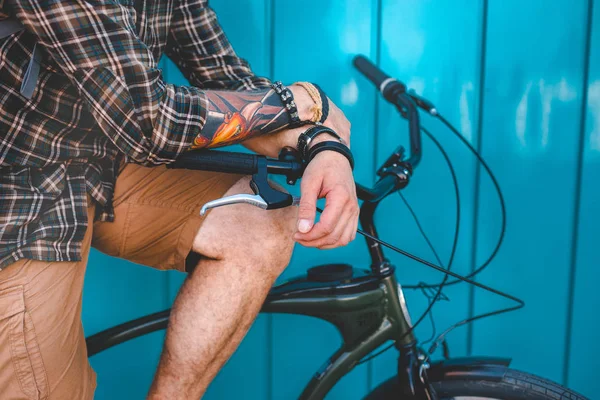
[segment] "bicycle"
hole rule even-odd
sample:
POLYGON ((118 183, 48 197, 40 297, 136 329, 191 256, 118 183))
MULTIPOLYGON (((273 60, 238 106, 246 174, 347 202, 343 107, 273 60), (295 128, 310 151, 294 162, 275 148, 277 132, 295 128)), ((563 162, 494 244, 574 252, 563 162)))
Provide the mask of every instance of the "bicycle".
MULTIPOLYGON (((377 86, 384 98, 394 105, 409 122, 410 153, 407 157, 402 146, 395 150, 376 173, 380 178, 372 189, 356 183, 357 195, 362 201, 360 220, 372 262, 369 269, 358 269, 346 264, 329 264, 309 268, 306 275, 300 276, 272 288, 262 308, 262 313, 286 313, 310 316, 322 319, 336 326, 342 337, 342 345, 313 377, 298 398, 304 400, 322 399, 341 378, 376 349, 389 340, 399 352, 397 376, 383 383, 367 395, 366 399, 437 399, 466 398, 505 399, 586 399, 581 395, 548 380, 510 369, 510 359, 487 357, 459 358, 430 362, 430 356, 451 329, 472 320, 518 309, 525 305, 522 301, 470 279, 489 264, 502 242, 503 231, 495 250, 486 262, 466 278, 450 271, 450 261, 446 269, 418 258, 378 239, 373 217, 379 203, 389 195, 406 187, 421 158, 421 130, 418 107, 433 115, 439 115, 433 104, 411 91, 407 92, 404 84, 388 76, 362 56, 357 56, 354 65, 377 86), (518 303, 518 305, 459 322, 437 338, 427 353, 420 348, 413 330, 431 308, 439 296, 449 276, 503 296, 518 303), (404 298, 403 289, 396 279, 394 266, 384 257, 383 246, 396 251, 446 274, 441 284, 428 286, 438 290, 424 315, 413 325, 404 298)), ((301 177, 303 165, 297 154, 289 149, 284 149, 276 160, 252 154, 211 151, 189 152, 169 167, 251 174, 254 195, 237 195, 211 201, 203 206, 201 214, 212 208, 238 203, 248 203, 267 210, 294 205, 298 200, 289 194, 273 189, 267 181, 267 174, 285 175, 288 184, 293 184, 301 177)), ((88 355, 91 356, 118 344, 167 327, 170 310, 165 310, 108 329, 87 338, 88 355)), ((478 158, 490 173, 501 197, 497 182, 482 159, 478 158)))

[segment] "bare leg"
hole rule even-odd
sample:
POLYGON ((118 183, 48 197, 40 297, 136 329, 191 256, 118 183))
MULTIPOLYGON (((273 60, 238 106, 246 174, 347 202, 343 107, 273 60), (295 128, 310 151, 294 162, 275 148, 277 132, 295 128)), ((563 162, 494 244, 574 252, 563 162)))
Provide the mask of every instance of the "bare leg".
MULTIPOLYGON (((207 257, 201 261, 196 269, 183 285, 174 304, 161 360, 149 395, 150 399, 196 399, 200 398, 218 371, 235 350, 254 320, 273 282, 288 264, 293 246, 292 236, 295 230, 295 210, 291 208, 281 210, 265 211, 246 205, 237 205, 213 210, 196 235, 193 249, 207 257)), ((227 194, 248 192, 248 179, 243 179, 229 190, 227 194)))

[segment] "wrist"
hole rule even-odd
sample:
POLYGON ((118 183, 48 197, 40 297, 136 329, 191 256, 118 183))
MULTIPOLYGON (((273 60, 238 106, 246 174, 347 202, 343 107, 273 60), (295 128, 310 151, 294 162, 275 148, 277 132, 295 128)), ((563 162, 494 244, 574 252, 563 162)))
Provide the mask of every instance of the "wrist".
POLYGON ((310 96, 306 90, 300 86, 294 84, 288 87, 292 94, 298 110, 298 114, 301 121, 310 121, 313 116, 312 108, 314 103, 310 96))

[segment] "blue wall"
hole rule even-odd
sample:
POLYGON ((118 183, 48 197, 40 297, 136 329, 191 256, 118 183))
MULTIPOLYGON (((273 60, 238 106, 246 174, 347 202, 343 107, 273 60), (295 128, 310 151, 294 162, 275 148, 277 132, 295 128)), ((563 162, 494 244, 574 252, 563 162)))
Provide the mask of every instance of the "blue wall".
MULTIPOLYGON (((505 192, 508 212, 507 238, 497 259, 480 277, 481 281, 525 299, 526 309, 455 330, 449 338, 452 355, 481 354, 514 357, 513 366, 566 384, 591 397, 600 392, 594 360, 600 356, 600 347, 595 332, 600 325, 600 298, 595 292, 600 281, 598 245, 600 213, 598 181, 600 174, 600 2, 580 0, 303 0, 212 0, 212 4, 238 53, 250 61, 256 72, 287 82, 302 80, 317 81, 350 118, 357 161, 356 176, 361 183, 373 183, 373 171, 397 144, 406 143, 405 124, 398 120, 393 110, 377 98, 372 87, 350 65, 353 54, 363 53, 436 103, 443 114, 458 126, 491 164, 505 192)), ((206 399, 236 398, 293 399, 340 341, 335 329, 323 322, 297 316, 260 316, 241 346, 210 388, 206 399)), ((92 252, 84 294, 84 323, 87 334, 169 306, 183 278, 182 273, 159 272, 92 252)), ((489 255, 499 232, 499 207, 491 185, 467 151, 436 121, 424 117, 424 125, 431 129, 450 153, 460 176, 463 219, 455 270, 467 274, 489 255)), ((425 140, 423 163, 405 194, 444 259, 450 251, 455 206, 450 178, 439 152, 425 140)), ((98 376, 97 399, 142 399, 148 387, 159 355, 163 332, 119 346, 91 359, 98 376)), ((378 218, 381 237, 427 259, 433 259, 398 197, 384 203, 378 218)), ((506 305, 503 300, 458 284, 445 292, 451 300, 435 307, 437 331, 465 317, 506 305)), ((358 367, 335 387, 329 399, 358 399, 372 387, 394 373, 395 354, 389 352, 369 363, 358 367)), ((298 248, 283 278, 303 273, 311 265, 332 260, 350 262, 362 268, 369 262, 362 239, 345 248, 327 252, 298 248)), ((441 276, 405 259, 389 254, 403 283, 438 280, 441 276)), ((427 305, 420 293, 409 293, 408 302, 414 316, 427 305)), ((163 68, 168 81, 183 83, 180 73, 166 60, 163 68)), ((426 322, 418 331, 419 337, 428 337, 432 327, 426 322)))

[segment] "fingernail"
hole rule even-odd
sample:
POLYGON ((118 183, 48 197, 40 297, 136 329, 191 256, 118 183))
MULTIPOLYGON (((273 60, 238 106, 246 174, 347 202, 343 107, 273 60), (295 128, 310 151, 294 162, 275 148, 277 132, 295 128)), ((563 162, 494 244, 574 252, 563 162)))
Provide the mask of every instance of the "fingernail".
POLYGON ((311 228, 311 221, 306 219, 300 219, 298 222, 298 231, 302 233, 304 233, 308 232, 311 228))

